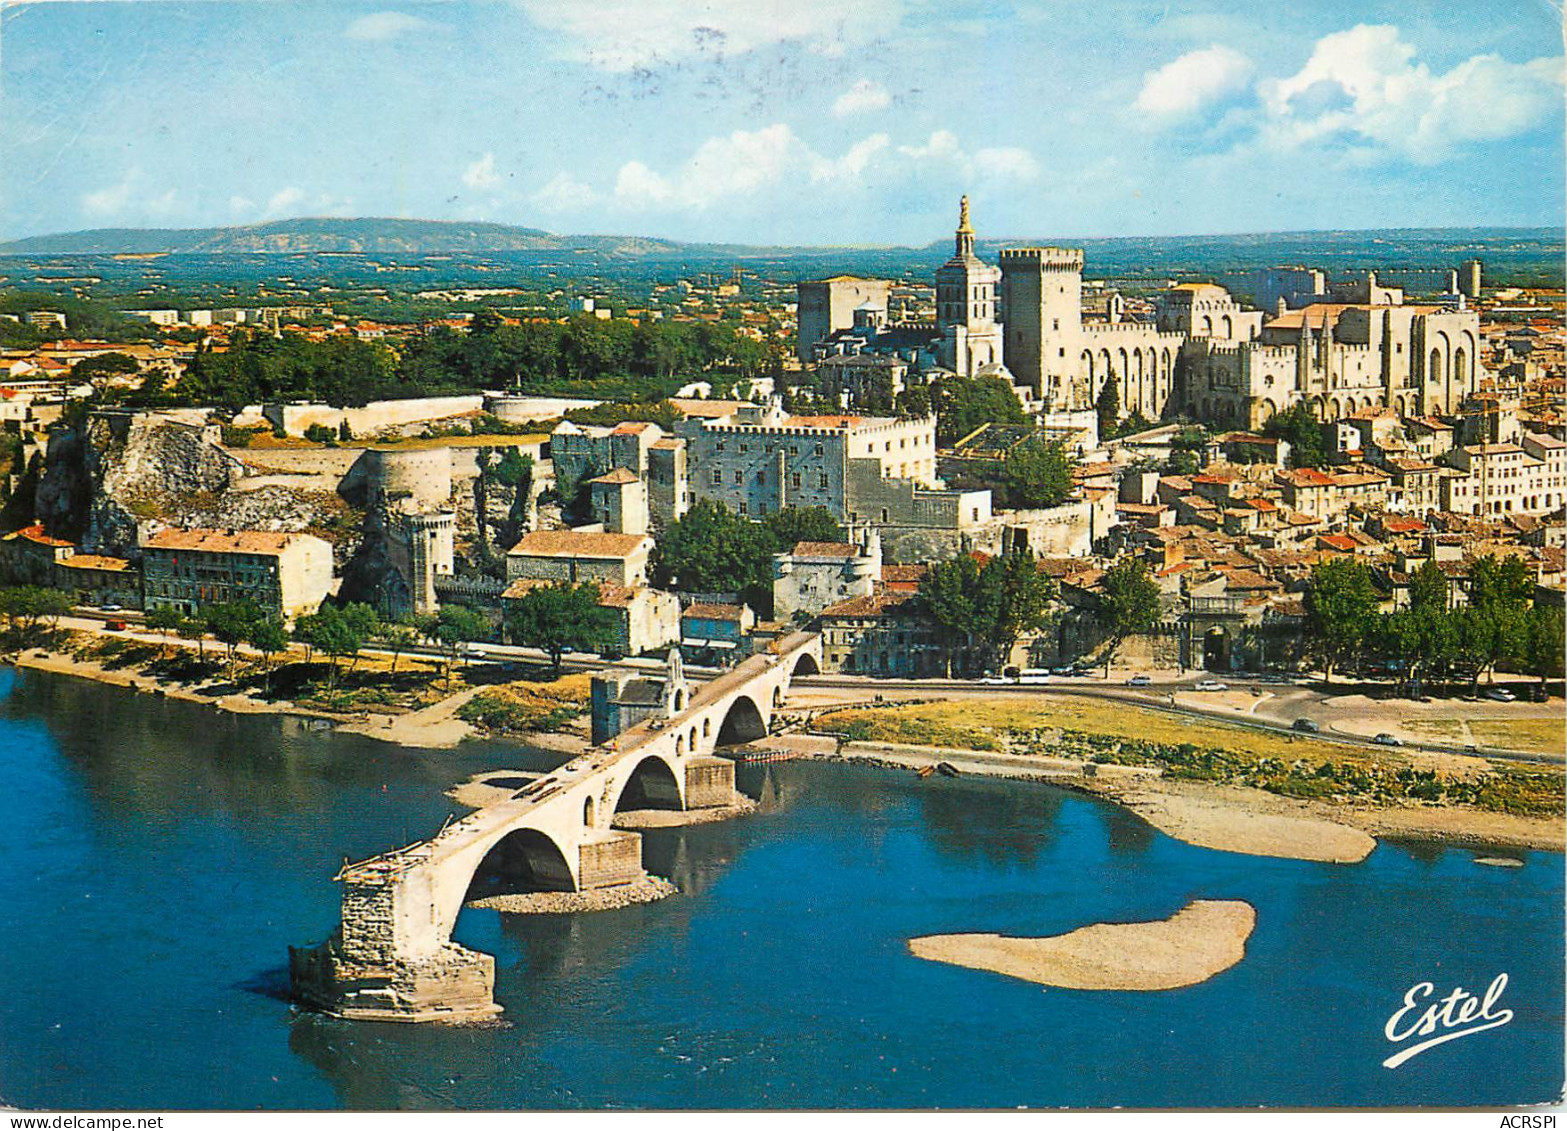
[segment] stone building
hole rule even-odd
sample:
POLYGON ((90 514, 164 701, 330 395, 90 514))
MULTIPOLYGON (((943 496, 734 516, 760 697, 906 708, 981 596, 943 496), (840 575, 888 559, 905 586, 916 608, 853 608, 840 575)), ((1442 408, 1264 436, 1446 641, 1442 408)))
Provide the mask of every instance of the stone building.
POLYGON ((657 526, 676 520, 690 506, 685 478, 683 441, 669 437, 655 422, 628 421, 611 427, 587 426, 564 421, 552 433, 550 446, 556 486, 561 499, 569 506, 576 503, 585 483, 620 468, 628 471, 647 484, 649 519, 657 526))
POLYGON ((974 253, 975 233, 971 225, 967 195, 960 201, 960 217, 954 240, 954 255, 936 271, 937 327, 940 333, 939 362, 943 367, 970 378, 984 368, 1001 364, 1003 344, 999 320, 997 287, 1002 275, 996 267, 983 263, 974 253))
POLYGON ((1082 274, 1084 262, 1083 250, 1057 247, 1004 248, 1000 254, 1001 306, 1005 322, 1003 361, 1017 384, 1031 388, 1047 413, 1093 408, 1106 381, 1117 380, 1122 413, 1138 411, 1151 420, 1159 419, 1174 393, 1176 364, 1185 335, 1147 323, 1120 320, 1111 307, 1101 322, 1084 319, 1082 274))
POLYGON ((194 530, 162 530, 142 543, 144 607, 149 611, 168 606, 190 615, 213 603, 247 600, 287 621, 316 610, 329 593, 333 579, 331 544, 313 535, 249 530, 194 530))
POLYGON ((1567 506, 1567 444, 1555 436, 1541 433, 1524 433, 1520 443, 1474 444, 1455 448, 1447 457, 1455 470, 1440 481, 1441 510, 1473 516, 1497 516, 1511 514, 1548 515, 1567 506))
POLYGON ((773 598, 775 619, 784 620, 798 616, 813 616, 828 607, 854 598, 871 596, 881 578, 882 557, 880 536, 872 529, 866 533, 860 544, 800 542, 789 551, 774 556, 773 598))
MULTIPOLYGON (((1473 311, 1451 311, 1438 306, 1391 303, 1317 303, 1267 319, 1253 339, 1190 336, 1182 353, 1183 403, 1193 416, 1211 425, 1255 428, 1297 403, 1307 403, 1320 420, 1336 420, 1368 408, 1387 407, 1402 416, 1454 413, 1478 387, 1478 314, 1473 311)), ((1374 286, 1376 298, 1394 293, 1374 286)))
POLYGON ((649 530, 648 488, 645 481, 626 468, 618 468, 588 481, 589 497, 593 519, 602 525, 606 531, 629 534, 646 534, 649 530))
MULTIPOLYGON (((592 677, 590 697, 591 741, 595 747, 604 745, 620 734, 650 718, 676 716, 688 706, 692 692, 683 671, 683 662, 678 648, 672 648, 668 653, 665 670, 661 677, 647 676, 621 669, 598 672, 592 677)), ((677 790, 673 796, 662 800, 680 803, 677 790)))
POLYGON ((816 346, 834 332, 855 326, 855 311, 863 307, 879 312, 885 322, 891 285, 890 281, 839 275, 825 280, 802 282, 797 285, 797 352, 800 360, 808 362, 814 358, 816 346))
MULTIPOLYGON (((608 582, 599 582, 599 604, 611 626, 609 638, 600 650, 606 656, 636 656, 663 649, 678 641, 680 630, 680 603, 675 595, 643 585, 623 586, 608 582)), ((501 595, 503 619, 510 618, 513 604, 533 588, 559 583, 539 579, 519 578, 508 585, 501 595)))
POLYGON ((598 581, 628 587, 646 584, 648 563, 654 542, 650 536, 622 533, 552 530, 527 533, 507 554, 507 581, 522 579, 573 582, 598 581))
POLYGON ((822 612, 819 623, 822 640, 824 672, 928 678, 946 676, 948 634, 919 612, 917 592, 884 590, 831 605, 822 612))

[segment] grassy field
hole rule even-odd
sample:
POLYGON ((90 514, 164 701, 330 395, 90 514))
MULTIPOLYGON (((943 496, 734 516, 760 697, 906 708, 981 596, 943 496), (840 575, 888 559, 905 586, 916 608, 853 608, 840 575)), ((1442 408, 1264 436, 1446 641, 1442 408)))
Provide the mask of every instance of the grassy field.
POLYGON ((1468 763, 1463 773, 1424 767, 1403 754, 1194 719, 1115 702, 1087 698, 1055 697, 1044 703, 957 701, 842 710, 819 717, 814 727, 847 740, 945 746, 967 749, 1056 755, 1096 762, 1160 767, 1169 778, 1245 786, 1295 798, 1340 802, 1457 804, 1493 811, 1542 816, 1560 815, 1564 803, 1563 774, 1560 768, 1494 761, 1468 763))
POLYGON ((1562 754, 1564 750, 1564 724, 1562 719, 1483 719, 1470 721, 1468 725, 1477 743, 1483 747, 1494 746, 1529 752, 1562 754))
POLYGON ((1290 758, 1300 757, 1303 752, 1361 757, 1360 748, 1212 722, 1201 721, 1117 702, 1067 696, 1053 696, 1041 703, 1017 701, 947 701, 878 708, 856 708, 831 713, 816 720, 817 728, 855 740, 919 744, 992 751, 1033 743, 1032 732, 1062 729, 1111 737, 1136 737, 1158 743, 1191 743, 1253 755, 1290 758))
POLYGON ((491 731, 514 732, 544 732, 557 730, 589 709, 591 675, 579 672, 546 682, 520 680, 481 691, 457 710, 459 717, 491 731))

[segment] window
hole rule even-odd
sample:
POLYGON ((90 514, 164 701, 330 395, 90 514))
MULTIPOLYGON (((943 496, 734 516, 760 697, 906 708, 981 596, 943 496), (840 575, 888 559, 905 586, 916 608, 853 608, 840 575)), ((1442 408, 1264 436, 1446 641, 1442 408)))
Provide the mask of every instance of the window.
POLYGON ((824 444, 820 442, 815 444, 815 453, 818 457, 824 454, 824 444))
POLYGON ((738 485, 743 481, 743 473, 737 469, 733 474, 735 484, 738 485))
POLYGON ((802 485, 801 481, 802 477, 801 473, 797 472, 791 474, 791 486, 796 489, 800 489, 802 485))
POLYGON ((721 485, 722 479, 722 471, 716 468, 712 470, 711 477, 712 486, 717 486, 721 485))
POLYGON ((819 488, 822 490, 827 490, 829 486, 829 477, 827 473, 821 473, 819 477, 819 488))
POLYGON ((765 471, 759 469, 756 473, 756 483, 761 484, 765 482, 765 471))
POLYGON ((739 446, 739 450, 742 454, 748 452, 748 444, 742 442, 739 446))
POLYGON ((725 441, 720 440, 715 443, 715 451, 722 452, 725 450, 725 441))
POLYGON ((744 500, 739 501, 739 515, 743 517, 748 515, 748 503, 744 500))

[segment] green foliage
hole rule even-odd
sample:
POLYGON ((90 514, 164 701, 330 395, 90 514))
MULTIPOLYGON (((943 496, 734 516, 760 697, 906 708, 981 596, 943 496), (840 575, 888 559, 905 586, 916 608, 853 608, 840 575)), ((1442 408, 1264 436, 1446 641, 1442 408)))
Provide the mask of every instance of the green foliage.
POLYGON ((1103 439, 1112 438, 1119 422, 1121 406, 1118 382, 1113 375, 1105 380, 1095 403, 1099 436, 1103 439))
POLYGON ((802 541, 825 542, 838 542, 842 536, 842 528, 831 512, 823 506, 806 507, 788 507, 768 516, 763 524, 772 532, 778 552, 786 552, 802 541))
POLYGON ((937 415, 937 441, 943 445, 951 445, 985 423, 1012 424, 1025 423, 1027 418, 1011 386, 1003 379, 990 375, 972 378, 949 374, 930 386, 929 403, 937 415))
POLYGON ((1307 637, 1319 652, 1326 675, 1330 678, 1334 667, 1346 659, 1358 654, 1372 633, 1380 599, 1366 565, 1351 558, 1334 558, 1317 565, 1313 570, 1305 598, 1307 637))
POLYGON ((1157 625, 1161 614, 1159 587, 1149 574, 1147 565, 1141 558, 1121 557, 1102 578, 1102 591, 1096 610, 1096 617, 1109 635, 1102 654, 1107 674, 1115 654, 1129 636, 1149 631, 1157 625))
POLYGON ((545 650, 558 671, 564 650, 598 651, 608 643, 612 630, 611 614, 599 605, 600 588, 596 583, 560 584, 532 588, 520 598, 510 603, 505 625, 512 642, 545 650))
POLYGON ((225 646, 231 678, 233 676, 237 646, 248 639, 268 618, 262 609, 251 600, 239 600, 208 605, 202 611, 201 619, 207 631, 225 646))
POLYGON ((338 436, 336 431, 326 424, 318 423, 311 423, 304 431, 304 438, 312 443, 333 444, 337 441, 338 436))
POLYGON ((185 618, 183 613, 178 609, 172 606, 159 606, 146 612, 144 622, 147 627, 166 635, 178 631, 185 618))
POLYGON ((1032 555, 1025 551, 990 559, 982 566, 969 554, 933 564, 921 584, 920 593, 925 612, 945 631, 949 672, 953 664, 956 642, 963 641, 968 651, 978 645, 988 661, 1004 661, 1019 636, 1038 629, 1045 623, 1047 609, 1058 593, 1053 579, 1039 572, 1032 555))
POLYGON ((71 371, 72 379, 81 382, 127 375, 137 373, 140 367, 137 361, 128 355, 116 351, 85 358, 73 365, 71 371))
POLYGON ((376 642, 392 652, 391 672, 395 674, 400 655, 416 646, 421 636, 414 625, 401 622, 382 623, 373 636, 376 642))
POLYGON ((1301 402, 1269 419, 1262 429, 1264 435, 1289 442, 1288 464, 1289 468, 1320 468, 1327 462, 1328 454, 1323 438, 1322 426, 1308 404, 1301 402))
POLYGON ((1002 469, 1002 492, 1005 497, 1005 505, 1020 508, 1046 508, 1058 505, 1071 496, 1074 486, 1071 474, 1071 462, 1062 443, 1035 438, 1026 441, 1008 454, 1002 469))
POLYGON ((672 431, 676 423, 682 418, 682 413, 666 399, 653 403, 621 403, 606 401, 593 407, 568 410, 564 418, 577 424, 610 427, 625 422, 653 422, 667 432, 672 431))
POLYGON ((372 607, 362 604, 351 604, 343 607, 327 604, 315 613, 299 617, 295 626, 295 637, 328 656, 331 661, 327 688, 329 697, 335 688, 340 658, 357 656, 379 625, 379 618, 372 607))
POLYGON ((656 546, 652 566, 657 584, 689 592, 738 593, 755 608, 770 608, 773 554, 790 550, 798 541, 838 541, 842 535, 838 522, 826 508, 786 508, 758 523, 738 516, 714 500, 701 499, 683 516, 667 528, 656 546))
POLYGON ((6 623, 7 633, 19 647, 39 641, 47 633, 52 633, 60 616, 67 614, 71 607, 70 597, 62 591, 44 587, 25 585, 0 589, 0 616, 6 623))

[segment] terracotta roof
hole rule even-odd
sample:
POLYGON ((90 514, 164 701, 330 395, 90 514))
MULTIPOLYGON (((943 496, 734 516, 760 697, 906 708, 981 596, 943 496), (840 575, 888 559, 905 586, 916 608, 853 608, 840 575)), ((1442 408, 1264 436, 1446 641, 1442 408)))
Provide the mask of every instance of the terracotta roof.
POLYGON ((881 589, 871 595, 853 598, 828 607, 821 613, 825 617, 874 617, 895 609, 915 598, 917 594, 913 591, 881 589))
POLYGON ((845 429, 853 427, 861 423, 864 418, 858 416, 840 415, 800 416, 788 416, 784 424, 791 427, 809 427, 839 429, 845 429))
POLYGON ((600 483, 613 485, 634 483, 639 481, 639 477, 633 472, 625 468, 616 468, 608 472, 589 480, 590 483, 600 483))
POLYGON ((684 446, 684 440, 677 437, 663 437, 653 442, 650 446, 650 448, 661 450, 673 450, 684 446))
POLYGON ((883 585, 890 589, 898 591, 915 591, 929 571, 929 565, 921 563, 902 565, 883 565, 881 572, 881 580, 883 585))
POLYGON ((142 544, 144 549, 195 551, 213 553, 243 553, 267 555, 280 554, 296 541, 309 535, 293 533, 247 530, 190 529, 186 530, 165 530, 153 535, 142 544))
POLYGON ((508 551, 509 555, 537 557, 580 557, 625 559, 651 540, 645 535, 564 530, 530 532, 525 535, 508 551))
POLYGON ((55 547, 68 547, 73 545, 71 542, 53 537, 46 534, 41 523, 20 529, 7 536, 7 540, 14 538, 21 538, 40 545, 55 547))
POLYGON ((638 435, 645 431, 651 426, 650 422, 634 421, 627 421, 616 425, 611 431, 611 435, 638 435))
POLYGON ((729 621, 742 621, 745 607, 741 605, 714 603, 693 603, 681 612, 682 619, 699 619, 729 621))
POLYGON ((120 572, 130 570, 132 565, 128 559, 94 554, 76 554, 59 563, 62 567, 82 569, 95 569, 120 572))
POLYGON ((795 545, 791 553, 793 557, 812 557, 842 559, 857 558, 861 553, 860 548, 850 543, 801 541, 795 545))

